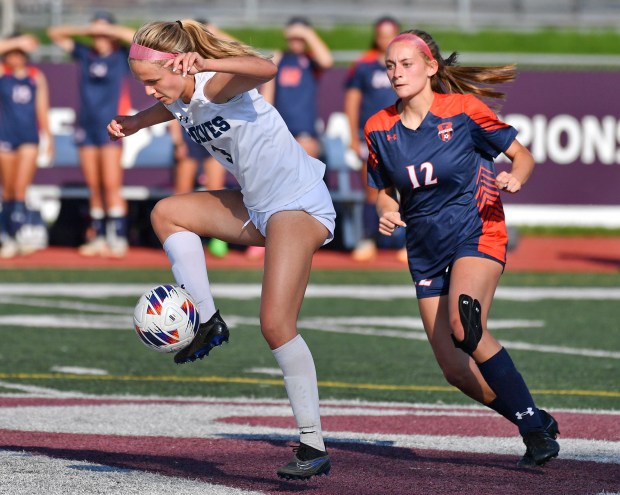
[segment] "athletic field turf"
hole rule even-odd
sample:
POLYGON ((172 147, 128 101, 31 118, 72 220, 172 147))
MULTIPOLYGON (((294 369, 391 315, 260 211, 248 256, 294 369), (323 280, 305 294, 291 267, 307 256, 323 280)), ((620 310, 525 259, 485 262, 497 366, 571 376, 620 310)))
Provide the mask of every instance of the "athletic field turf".
POLYGON ((138 296, 152 285, 172 281, 169 270, 36 270, 0 271, 0 493, 25 494, 38 492, 61 493, 357 494, 511 494, 534 493, 578 495, 620 493, 620 274, 505 274, 490 316, 490 328, 508 349, 530 387, 538 405, 552 412, 560 422, 561 456, 543 469, 517 470, 515 462, 525 450, 512 424, 479 406, 445 383, 425 338, 408 274, 403 271, 314 271, 298 326, 314 354, 319 380, 325 435, 334 461, 331 476, 300 484, 276 479, 275 470, 289 458, 296 435, 278 368, 258 329, 260 270, 211 270, 210 275, 218 307, 231 329, 231 341, 200 362, 176 366, 171 356, 150 351, 140 343, 132 328, 131 313, 138 296))

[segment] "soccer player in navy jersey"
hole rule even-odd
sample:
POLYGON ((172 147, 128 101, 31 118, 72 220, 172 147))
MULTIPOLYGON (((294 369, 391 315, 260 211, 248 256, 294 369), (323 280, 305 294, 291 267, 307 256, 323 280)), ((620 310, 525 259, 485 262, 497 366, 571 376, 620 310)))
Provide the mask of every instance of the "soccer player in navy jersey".
POLYGON ((1 258, 10 258, 22 254, 28 254, 39 248, 19 237, 18 233, 27 220, 26 198, 27 190, 35 176, 39 151, 40 136, 46 148, 42 151, 49 160, 53 156, 53 141, 49 126, 49 101, 48 84, 45 76, 39 69, 29 63, 28 55, 38 47, 38 41, 32 35, 17 35, 0 41, 0 53, 2 60, 0 67, 0 176, 2 187, 2 205, 0 215, 0 229, 2 236, 1 258))
MULTIPOLYGON (((287 21, 284 31, 286 49, 274 52, 272 60, 279 70, 277 76, 263 85, 260 90, 264 98, 278 110, 291 133, 308 154, 318 159, 322 151, 317 127, 318 115, 318 103, 317 98, 319 81, 324 71, 332 67, 333 59, 330 49, 313 28, 309 20, 304 17, 296 16, 287 21)), ((264 257, 264 248, 257 246, 249 246, 246 251, 246 256, 252 260, 264 257)))
POLYGON ((317 95, 319 79, 323 72, 333 66, 333 59, 329 48, 312 27, 309 21, 303 17, 293 17, 287 23, 284 31, 287 47, 282 51, 276 51, 272 59, 278 67, 278 76, 261 87, 261 92, 267 101, 274 105, 282 116, 290 131, 310 156, 318 158, 321 150, 317 130, 318 108, 317 95))
POLYGON ((467 395, 496 411, 518 426, 527 450, 518 464, 522 466, 542 465, 559 453, 559 445, 555 439, 559 432, 557 423, 551 415, 537 408, 524 381, 507 352, 488 330, 487 319, 495 292, 506 261, 507 234, 500 192, 517 193, 535 168, 532 154, 516 139, 517 131, 500 120, 488 106, 474 95, 496 99, 504 95, 488 86, 512 80, 515 76, 514 66, 494 67, 461 67, 456 65, 456 53, 444 60, 434 39, 426 32, 415 30, 399 34, 389 45, 386 57, 387 74, 399 100, 368 119, 364 133, 369 150, 368 171, 370 184, 379 190, 377 204, 380 234, 391 236, 397 228, 405 228, 410 269, 415 285, 422 321, 437 360, 447 380, 467 395), (511 170, 496 173, 494 158, 502 152, 512 161, 511 170))
MULTIPOLYGON (((348 119, 351 139, 350 147, 360 158, 362 162, 361 172, 362 181, 365 185, 366 199, 363 210, 362 224, 363 228, 362 237, 358 242, 351 254, 354 260, 364 262, 373 260, 377 255, 377 228, 378 220, 375 207, 377 196, 376 190, 366 185, 366 169, 367 149, 365 145, 363 130, 367 119, 378 111, 394 103, 396 98, 385 70, 385 52, 390 42, 400 31, 400 26, 396 19, 389 17, 382 17, 374 22, 372 48, 361 55, 349 69, 345 82, 344 111, 348 119)), ((401 242, 397 256, 402 262, 406 262, 407 256, 401 242)))
POLYGON ((48 29, 48 35, 53 42, 69 53, 77 63, 80 76, 80 94, 79 115, 76 124, 75 138, 79 151, 80 165, 88 188, 92 238, 78 249, 81 255, 88 256, 98 256, 123 257, 128 249, 127 232, 127 202, 122 195, 123 171, 121 164, 122 147, 119 143, 110 141, 106 129, 107 123, 115 116, 130 111, 128 79, 129 74, 127 45, 132 41, 134 30, 117 24, 113 15, 103 11, 96 13, 87 26, 55 26, 48 29), (74 38, 88 37, 90 44, 84 44, 74 38))

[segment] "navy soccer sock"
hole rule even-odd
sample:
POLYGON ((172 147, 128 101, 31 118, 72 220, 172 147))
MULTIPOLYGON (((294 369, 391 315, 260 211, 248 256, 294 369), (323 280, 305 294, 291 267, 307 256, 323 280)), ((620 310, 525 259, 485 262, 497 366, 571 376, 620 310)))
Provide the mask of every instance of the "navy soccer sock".
POLYGON ((0 242, 4 240, 9 234, 9 229, 10 207, 10 202, 6 201, 2 201, 2 208, 0 212, 0 242))
POLYGON ((481 373, 500 401, 497 405, 503 404, 503 409, 514 418, 521 435, 536 429, 542 429, 543 425, 538 410, 535 405, 532 397, 521 375, 516 368, 508 352, 503 347, 499 352, 483 363, 478 364, 481 373))
POLYGON ((94 208, 90 210, 91 226, 92 230, 96 238, 104 238, 106 233, 106 229, 105 216, 104 210, 99 208, 94 208))
POLYGON ((512 413, 508 406, 500 399, 497 397, 485 406, 493 410, 517 426, 517 419, 512 413))
POLYGON ((13 201, 12 204, 12 208, 10 213, 9 228, 9 234, 15 238, 17 234, 26 221, 26 206, 24 201, 13 201))

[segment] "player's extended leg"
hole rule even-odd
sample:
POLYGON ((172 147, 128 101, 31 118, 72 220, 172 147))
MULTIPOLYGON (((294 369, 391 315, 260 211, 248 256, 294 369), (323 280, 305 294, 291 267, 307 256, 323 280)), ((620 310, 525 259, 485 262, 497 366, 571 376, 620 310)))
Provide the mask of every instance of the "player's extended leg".
POLYGON ((203 191, 168 197, 158 202, 151 213, 151 221, 155 232, 162 243, 171 264, 173 274, 178 284, 184 286, 196 301, 201 321, 200 329, 190 345, 175 354, 175 362, 180 363, 190 362, 207 355, 212 348, 228 340, 228 329, 216 310, 208 277, 204 249, 200 236, 217 238, 238 244, 264 244, 264 238, 251 223, 246 225, 249 217, 239 191, 223 191, 209 192, 203 191))
POLYGON ((194 191, 195 190, 197 163, 193 157, 186 156, 177 160, 175 164, 174 177, 174 194, 182 194, 194 191))
POLYGON ((0 249, 0 258, 12 258, 18 255, 19 251, 18 246, 11 228, 11 220, 13 209, 15 194, 14 185, 17 166, 17 153, 13 151, 0 151, 0 176, 2 206, 0 230, 2 245, 0 249))
POLYGON ((289 479, 306 479, 315 475, 328 474, 331 465, 323 441, 321 428, 317 379, 313 357, 302 336, 297 333, 297 320, 308 282, 313 255, 326 239, 329 232, 320 222, 304 211, 282 211, 275 214, 269 219, 267 227, 265 262, 260 314, 261 330, 283 372, 285 385, 296 422, 300 432, 300 444, 292 460, 278 470, 278 476, 289 479))
POLYGON ((122 147, 117 144, 103 145, 100 149, 102 184, 106 209, 106 237, 108 242, 109 250, 108 254, 113 257, 124 257, 128 248, 128 239, 127 202, 122 194, 124 171, 121 164, 122 147))
POLYGON ((213 191, 223 189, 225 188, 226 180, 226 170, 213 156, 208 156, 203 161, 203 171, 204 175, 203 186, 208 190, 213 191))
POLYGON ((537 409, 528 388, 507 352, 489 332, 487 328, 487 319, 492 301, 502 270, 501 264, 491 260, 475 257, 465 257, 457 260, 452 267, 449 300, 449 318, 455 344, 474 358, 485 381, 496 394, 495 407, 508 417, 512 417, 517 425, 527 447, 526 456, 531 456, 537 466, 558 455, 559 447, 552 432, 547 431, 546 416, 537 409))
MULTIPOLYGON (((17 160, 13 186, 14 192, 14 196, 13 211, 11 217, 11 229, 16 235, 26 222, 27 215, 26 202, 26 198, 27 190, 33 180, 36 170, 37 164, 38 146, 35 144, 24 144, 19 147, 17 151, 17 160)), ((22 241, 18 241, 19 250, 21 254, 30 254, 36 250, 36 247, 26 244, 22 241)))
POLYGON ((89 201, 90 227, 93 237, 88 239, 86 243, 79 247, 78 252, 85 256, 93 256, 102 255, 107 252, 107 246, 105 238, 106 231, 105 220, 105 208, 101 180, 99 152, 98 147, 93 145, 79 146, 79 153, 80 165, 89 194, 89 201))
POLYGON ((418 300, 421 316, 427 336, 437 361, 447 381, 467 395, 480 403, 487 405, 493 402, 495 395, 482 376, 477 366, 471 357, 455 347, 450 336, 452 332, 449 321, 448 306, 448 296, 423 298, 418 300))

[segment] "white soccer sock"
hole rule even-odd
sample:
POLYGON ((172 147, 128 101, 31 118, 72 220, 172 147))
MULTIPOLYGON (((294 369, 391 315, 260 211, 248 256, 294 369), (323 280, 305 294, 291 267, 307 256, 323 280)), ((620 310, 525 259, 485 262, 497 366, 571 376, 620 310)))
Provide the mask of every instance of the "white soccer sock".
POLYGON ((283 372, 285 386, 297 425, 300 432, 300 441, 318 450, 325 451, 322 434, 320 418, 318 389, 315 366, 311 352, 300 334, 296 337, 273 351, 274 356, 283 372))
POLYGON ((171 263, 172 272, 178 285, 184 286, 194 299, 198 307, 201 323, 207 322, 216 311, 208 277, 204 250, 200 237, 192 232, 185 231, 171 234, 163 244, 164 250, 171 263))

